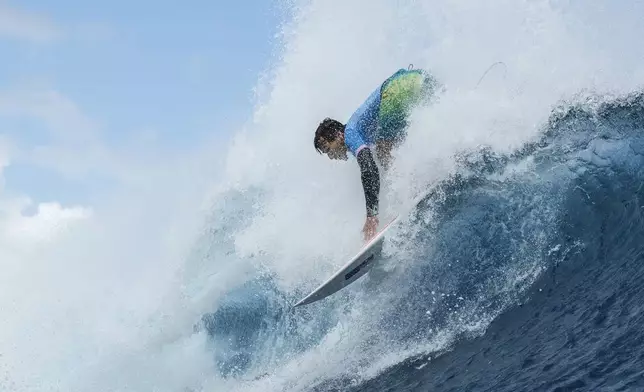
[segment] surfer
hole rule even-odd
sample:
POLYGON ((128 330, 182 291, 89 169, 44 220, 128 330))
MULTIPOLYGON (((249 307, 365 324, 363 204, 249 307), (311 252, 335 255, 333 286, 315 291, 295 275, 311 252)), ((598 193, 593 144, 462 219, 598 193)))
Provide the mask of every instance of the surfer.
POLYGON ((360 167, 362 184, 366 203, 366 218, 363 230, 365 242, 370 239, 377 233, 380 183, 380 174, 376 158, 386 173, 391 164, 391 152, 403 142, 406 136, 407 120, 412 108, 416 106, 431 94, 435 87, 435 81, 425 70, 410 69, 400 69, 384 81, 353 114, 345 124, 327 117, 319 124, 314 137, 314 146, 319 153, 325 154, 331 159, 348 160, 348 151, 355 157, 360 167))

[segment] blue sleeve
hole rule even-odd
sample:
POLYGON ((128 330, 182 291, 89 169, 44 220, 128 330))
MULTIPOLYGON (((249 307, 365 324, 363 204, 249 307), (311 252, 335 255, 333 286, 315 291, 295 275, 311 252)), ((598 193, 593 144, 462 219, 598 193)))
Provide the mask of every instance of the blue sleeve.
POLYGON ((377 126, 377 121, 378 109, 380 101, 380 87, 372 92, 365 102, 360 106, 347 122, 345 129, 345 142, 349 150, 356 157, 361 150, 373 142, 373 135, 377 126))

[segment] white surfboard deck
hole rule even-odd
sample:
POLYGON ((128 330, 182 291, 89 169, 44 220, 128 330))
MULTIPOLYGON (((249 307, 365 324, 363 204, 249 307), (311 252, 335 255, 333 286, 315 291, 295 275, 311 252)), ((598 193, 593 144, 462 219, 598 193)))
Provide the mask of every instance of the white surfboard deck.
POLYGON ((371 269, 380 254, 384 240, 384 236, 388 230, 398 218, 398 216, 391 221, 372 238, 353 258, 337 271, 326 281, 304 298, 294 305, 295 307, 312 303, 322 299, 340 290, 358 279, 371 269))

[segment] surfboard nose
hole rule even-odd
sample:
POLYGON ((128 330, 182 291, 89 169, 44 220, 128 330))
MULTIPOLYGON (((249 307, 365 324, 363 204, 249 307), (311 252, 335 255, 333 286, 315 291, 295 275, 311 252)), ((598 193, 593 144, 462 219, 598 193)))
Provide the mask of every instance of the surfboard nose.
POLYGON ((309 294, 294 305, 296 307, 308 304, 322 299, 338 291, 357 280, 371 269, 381 254, 384 240, 384 236, 390 226, 391 222, 387 225, 348 262, 338 270, 326 281, 309 294))

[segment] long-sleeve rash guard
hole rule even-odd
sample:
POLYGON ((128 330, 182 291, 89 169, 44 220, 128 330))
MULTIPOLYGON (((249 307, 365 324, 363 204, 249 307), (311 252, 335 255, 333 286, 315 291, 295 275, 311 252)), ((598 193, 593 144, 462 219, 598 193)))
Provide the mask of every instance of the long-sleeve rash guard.
POLYGON ((357 158, 360 168, 361 174, 361 178, 365 196, 367 216, 370 217, 378 215, 379 194, 380 186, 380 180, 378 168, 371 152, 370 148, 363 148, 358 154, 357 158))

